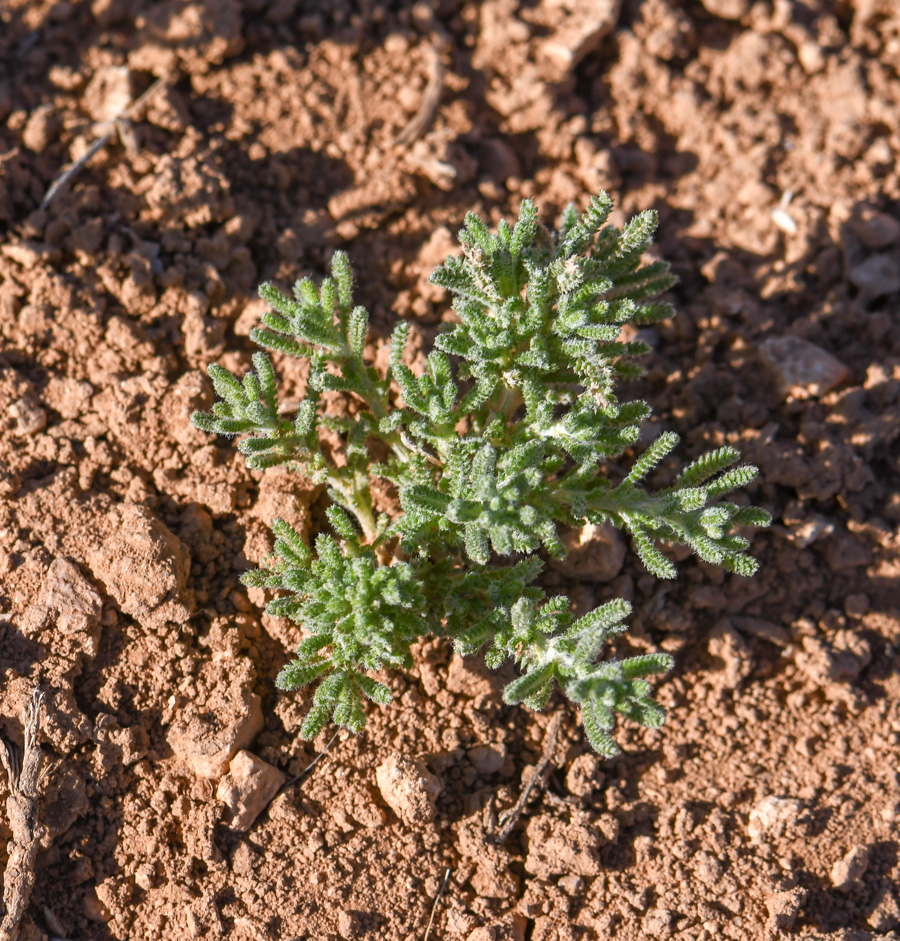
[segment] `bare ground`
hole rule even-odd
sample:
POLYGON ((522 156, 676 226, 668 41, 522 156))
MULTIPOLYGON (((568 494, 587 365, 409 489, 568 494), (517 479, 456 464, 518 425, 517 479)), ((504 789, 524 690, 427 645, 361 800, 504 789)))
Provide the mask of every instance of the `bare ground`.
MULTIPOLYGON (((816 938, 850 941, 889 936, 900 924, 900 678, 900 460, 900 76, 900 15, 892 0, 625 2, 490 0, 416 5, 330 2, 324 14, 294 0, 0 1, 0 631, 0 732, 21 743, 20 712, 38 682, 45 689, 44 746, 59 763, 44 804, 51 845, 39 858, 25 938, 421 939, 447 867, 452 871, 429 941, 816 938), (236 577, 267 550, 265 523, 278 512, 315 531, 323 522, 317 495, 282 475, 248 473, 230 446, 191 429, 189 413, 212 402, 204 365, 246 363, 258 281, 321 274, 333 249, 346 248, 381 335, 401 316, 413 319, 424 344, 447 313, 445 296, 424 283, 469 208, 499 221, 532 195, 548 215, 605 187, 627 214, 652 205, 660 211, 659 251, 676 265, 678 318, 655 329, 648 375, 635 390, 656 408, 656 426, 681 433, 680 461, 730 441, 763 470, 752 500, 772 510, 776 525, 754 542, 764 570, 748 582, 686 559, 678 582, 661 584, 632 557, 609 583, 549 571, 546 582, 585 608, 619 593, 635 603, 630 644, 673 651, 678 668, 660 687, 671 720, 660 733, 625 728, 621 758, 597 762, 567 710, 555 770, 502 849, 484 841, 484 806, 511 807, 542 753, 549 718, 500 705, 496 678, 452 657, 445 643, 424 643, 413 671, 390 679, 399 703, 374 715, 364 736, 340 739, 306 783, 279 796, 247 832, 236 831, 220 778, 236 746, 293 776, 317 751, 297 738, 304 700, 275 694, 273 679, 296 639, 290 626, 265 617, 236 577), (62 167, 83 153, 100 126, 161 77, 163 88, 43 210, 41 202, 62 167), (420 789, 440 786, 433 818, 378 789, 390 760, 420 789)), ((289 388, 303 378, 285 366, 289 388)))

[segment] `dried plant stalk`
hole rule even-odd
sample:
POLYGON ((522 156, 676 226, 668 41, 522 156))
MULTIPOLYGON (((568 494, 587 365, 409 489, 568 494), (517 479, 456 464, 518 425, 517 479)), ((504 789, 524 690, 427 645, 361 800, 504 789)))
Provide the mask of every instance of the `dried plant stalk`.
POLYGON ((0 941, 16 941, 19 935, 21 922, 28 905, 35 881, 35 861, 48 832, 40 818, 40 788, 50 769, 44 765, 44 756, 39 745, 40 713, 44 695, 36 687, 29 705, 23 709, 24 753, 21 760, 12 746, 4 740, 0 740, 0 759, 6 770, 11 794, 6 803, 8 823, 13 835, 10 845, 10 853, 4 876, 3 904, 5 909, 0 926, 0 941))

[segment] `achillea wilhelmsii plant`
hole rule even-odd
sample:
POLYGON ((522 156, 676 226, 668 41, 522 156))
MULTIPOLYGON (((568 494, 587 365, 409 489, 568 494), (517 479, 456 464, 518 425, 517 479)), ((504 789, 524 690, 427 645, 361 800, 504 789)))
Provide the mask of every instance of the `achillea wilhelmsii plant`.
POLYGON ((430 280, 450 292, 457 320, 438 336, 421 376, 402 362, 410 325, 398 323, 391 340, 389 365, 384 376, 364 357, 368 312, 353 302, 353 279, 347 255, 334 253, 331 276, 317 286, 308 277, 295 284, 292 297, 265 283, 259 293, 273 308, 250 334, 256 345, 309 361, 308 389, 295 415, 279 410, 275 371, 266 352, 257 352, 243 380, 216 364, 208 370, 221 401, 192 419, 204 431, 243 436, 238 448, 255 469, 284 464, 328 488, 330 532, 318 536, 312 549, 284 520, 273 521, 274 553, 260 568, 244 574, 244 583, 278 591, 266 610, 296 622, 303 630, 296 657, 278 675, 278 687, 290 691, 319 681, 301 734, 314 738, 329 719, 356 732, 365 726, 364 697, 384 706, 393 694, 370 674, 386 667, 411 667, 410 645, 425 635, 447 636, 464 656, 481 652, 492 669, 512 657, 522 674, 504 690, 505 701, 542 709, 556 686, 580 707, 586 733, 595 750, 610 757, 618 750, 611 734, 617 712, 645 726, 658 727, 666 717, 646 678, 672 668, 669 654, 656 653, 619 660, 599 659, 610 637, 623 631, 629 602, 615 599, 576 619, 565 596, 548 597, 536 582, 543 566, 540 552, 564 556, 558 526, 609 523, 628 532, 645 567, 662 579, 677 574, 659 543, 685 543, 702 559, 749 577, 757 568, 737 527, 768 525, 768 513, 722 499, 757 476, 732 447, 719 448, 694 461, 664 490, 651 490, 645 478, 679 441, 671 432, 660 434, 613 483, 610 461, 636 445, 651 409, 643 400, 619 401, 616 381, 641 374, 634 359, 648 351, 645 343, 620 339, 622 324, 647 325, 674 314, 668 303, 651 300, 675 283, 666 261, 641 262, 657 224, 654 212, 642 212, 621 230, 606 224, 612 201, 601 192, 581 217, 569 207, 554 233, 541 226, 532 202, 524 201, 514 228, 502 221, 495 234, 473 213, 459 234, 462 252, 437 269, 430 280), (373 508, 372 483, 379 478, 395 486, 403 512, 393 518, 373 508), (353 403, 340 417, 326 412, 321 394, 337 389, 353 403), (322 428, 343 442, 339 461, 319 445, 322 428))

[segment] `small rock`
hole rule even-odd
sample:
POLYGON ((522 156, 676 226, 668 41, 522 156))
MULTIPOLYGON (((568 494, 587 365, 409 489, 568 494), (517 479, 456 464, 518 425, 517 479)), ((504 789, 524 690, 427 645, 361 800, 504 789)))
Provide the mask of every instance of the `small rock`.
POLYGON ((228 774, 220 780, 217 790, 217 799, 223 802, 231 813, 230 827, 234 830, 247 832, 259 814, 268 804, 286 779, 281 771, 249 752, 243 750, 238 752, 230 762, 228 774))
POLYGON ((900 221, 888 214, 880 211, 868 204, 862 204, 854 208, 853 214, 847 223, 848 228, 854 233, 867 248, 878 250, 897 244, 900 239, 900 221))
POLYGON ((806 890, 798 887, 785 891, 773 893, 764 900, 769 913, 767 927, 774 933, 780 934, 786 931, 790 931, 796 921, 797 917, 806 898, 806 890))
POLYGON ((88 410, 91 397, 95 391, 89 383, 70 378, 51 377, 43 391, 43 400, 49 407, 54 409, 65 419, 77 419, 88 410))
POLYGON ((214 780, 221 778, 228 770, 231 761, 238 751, 249 746, 264 724, 260 700, 246 685, 234 681, 233 676, 229 685, 211 697, 202 713, 198 713, 191 704, 176 720, 168 732, 168 741, 173 751, 195 774, 214 780))
POLYGON ((724 874, 725 870, 725 866, 720 858, 702 850, 694 856, 694 862, 695 868, 701 880, 709 885, 717 885, 724 874))
POLYGON ((816 636, 804 637, 802 642, 803 650, 797 653, 796 662, 799 669, 816 685, 838 682, 852 683, 870 662, 872 654, 869 642, 864 638, 850 631, 839 631, 831 642, 816 636))
POLYGON ((866 845, 856 845, 842 858, 835 863, 831 870, 831 881, 834 888, 839 891, 848 892, 856 885, 864 874, 868 866, 870 853, 870 847, 866 845))
POLYGON ((585 881, 582 877, 575 875, 568 875, 560 878, 558 882, 559 887, 570 897, 576 897, 582 894, 585 888, 585 881))
POLYGON ((99 625, 102 613, 102 599, 94 587, 82 574, 76 565, 62 557, 57 557, 51 564, 43 580, 37 602, 39 606, 47 609, 57 628, 63 635, 92 630, 99 625))
POLYGON ((338 916, 338 934, 347 941, 352 941, 360 936, 361 921, 358 915, 354 912, 350 910, 342 910, 338 916))
POLYGON ((157 880, 155 866, 151 863, 144 863, 138 867, 135 873, 135 884, 146 892, 155 887, 157 880))
POLYGON ((759 843, 766 839, 772 839, 782 834, 791 826, 798 823, 802 810, 802 805, 800 801, 795 799, 781 798, 771 795, 766 797, 761 801, 749 812, 748 831, 752 843, 759 843))
POLYGON ((900 264, 896 255, 881 253, 867 257, 857 264, 852 265, 848 273, 848 280, 860 290, 859 300, 862 304, 866 304, 880 297, 900 291, 900 264))
POLYGON ((753 656, 750 648, 728 621, 721 621, 714 628, 708 640, 708 651, 714 659, 723 663, 721 681, 726 688, 735 688, 750 675, 754 666, 753 656))
POLYGON ((8 416, 13 419, 12 433, 19 437, 29 437, 43 431, 47 423, 47 413, 31 396, 27 396, 7 406, 8 416))
POLYGON ((807 39, 800 42, 797 48, 797 54, 798 60, 801 66, 806 73, 811 75, 820 72, 824 69, 826 63, 826 59, 822 49, 818 43, 811 39, 807 39))
POLYGON ((38 107, 30 116, 22 132, 22 140, 25 146, 36 153, 41 153, 56 139, 59 128, 59 117, 53 114, 53 105, 46 104, 38 107))
POLYGON ((525 870, 539 878, 571 874, 591 877, 596 874, 598 863, 597 853, 605 841, 597 828, 578 824, 563 824, 555 817, 545 814, 532 818, 527 827, 528 854, 525 863, 525 870))
POLYGON ((83 100, 87 111, 95 121, 101 122, 115 119, 124 113, 132 100, 132 82, 130 70, 124 66, 105 66, 95 72, 84 92, 83 100))
POLYGON ((133 617, 145 627, 158 628, 169 622, 183 623, 190 617, 193 600, 187 586, 190 572, 190 555, 186 546, 160 521, 147 509, 137 504, 125 504, 119 508, 116 533, 108 541, 90 553, 88 559, 93 573, 105 586, 108 593, 118 604, 122 612, 133 617))
POLYGON ((558 24, 552 34, 544 40, 540 51, 552 70, 548 77, 550 81, 562 81, 586 56, 597 48, 605 37, 614 29, 620 14, 621 0, 545 0, 544 8, 554 24, 558 24))
POLYGON ((421 761, 395 754, 376 768, 376 781, 383 798, 388 805, 407 826, 420 827, 434 819, 436 799, 442 789, 441 783, 425 766, 421 761))
POLYGON ((476 873, 470 878, 469 882, 478 897, 485 898, 506 899, 518 897, 520 889, 518 877, 510 870, 508 861, 503 861, 498 865, 496 859, 491 859, 486 852, 478 861, 478 867, 476 873))
POLYGON ((499 772, 506 763, 507 757, 506 747, 502 745, 491 746, 487 745, 473 747, 467 751, 468 759, 479 775, 486 776, 499 772))
POLYGON ((560 534, 567 553, 565 559, 550 559, 551 567, 565 576, 573 578, 587 578, 599 582, 608 582, 615 578, 621 570, 625 555, 625 544, 617 529, 608 524, 599 525, 587 524, 581 528, 569 530, 560 534))
POLYGON ((828 352, 813 344, 798 337, 785 336, 769 338, 760 345, 760 357, 764 365, 775 375, 783 394, 823 396, 849 378, 849 372, 843 364, 828 352))
POLYGON ((875 931, 881 933, 893 930, 900 925, 900 904, 896 893, 889 886, 885 886, 878 891, 874 901, 874 906, 867 920, 868 925, 875 931))
POLYGON ((527 924, 526 918, 520 912, 511 912, 493 921, 488 925, 477 928, 468 935, 467 941, 524 941, 527 924))
POLYGON ((702 0, 702 5, 707 11, 713 15, 724 19, 735 20, 739 20, 749 12, 750 6, 750 0, 702 0))
POLYGON ((569 791, 572 795, 581 798, 586 798, 596 789, 600 787, 604 778, 601 761, 595 754, 584 754, 575 758, 570 764, 566 777, 566 784, 569 791))
POLYGON ((819 514, 814 514, 791 527, 788 532, 788 537, 800 547, 805 548, 822 538, 830 535, 834 532, 835 526, 834 522, 826 517, 819 514))
POLYGON ((777 228, 783 232, 790 235, 796 234, 798 227, 797 223, 784 205, 779 204, 771 211, 770 216, 777 228))
POLYGON ((594 825, 606 843, 612 844, 616 843, 619 837, 621 829, 621 825, 619 817, 611 813, 605 813, 596 818, 594 825))

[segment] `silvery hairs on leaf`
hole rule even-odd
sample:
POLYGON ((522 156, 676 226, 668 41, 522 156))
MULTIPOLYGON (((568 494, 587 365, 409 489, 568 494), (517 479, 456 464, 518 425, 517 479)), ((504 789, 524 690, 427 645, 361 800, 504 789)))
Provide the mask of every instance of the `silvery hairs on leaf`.
POLYGON ((353 276, 347 255, 335 252, 329 278, 297 281, 290 296, 268 283, 259 292, 271 307, 250 336, 261 348, 243 379, 215 364, 208 369, 219 399, 210 411, 192 416, 198 428, 240 438, 239 449, 253 468, 283 464, 327 487, 330 531, 319 534, 312 548, 284 520, 273 520, 273 555, 242 580, 276 593, 266 608, 271 615, 292 619, 303 631, 295 659, 278 674, 277 686, 288 691, 317 683, 301 734, 314 738, 329 720, 357 732, 366 724, 365 700, 386 705, 392 690, 372 674, 412 664, 410 646, 423 636, 447 636, 462 655, 482 654, 492 669, 511 658, 522 672, 505 690, 504 701, 541 710, 557 688, 579 707, 587 738, 598 752, 609 757, 618 751, 613 735, 617 715, 654 729, 663 723, 666 711, 652 698, 649 678, 670 670, 674 660, 665 652, 604 661, 609 640, 622 632, 631 606, 618 598, 576 620, 565 596, 548 597, 537 582, 544 554, 564 556, 559 525, 610 524, 629 533, 644 567, 662 579, 677 575, 664 545, 687 544, 699 558, 746 577, 757 570, 742 528, 769 524, 764 510, 724 499, 758 474, 729 446, 695 458, 667 487, 647 484, 680 443, 677 434, 664 431, 621 472, 611 463, 636 448, 651 410, 646 401, 619 399, 621 384, 640 375, 645 342, 622 337, 622 325, 646 326, 675 315, 670 303, 657 298, 676 282, 665 260, 644 261, 658 221, 654 211, 641 212, 621 230, 607 222, 613 201, 601 192, 581 215, 569 206, 553 232, 541 225, 533 202, 524 200, 514 227, 503 221, 494 233, 477 214, 469 213, 459 234, 461 253, 448 258, 430 278, 451 297, 454 318, 438 336, 419 375, 404 362, 411 326, 400 322, 392 333, 388 367, 381 373, 366 355, 368 313, 353 301, 353 276), (279 407, 275 369, 267 351, 306 360, 309 372, 305 397, 291 413, 279 407), (394 488, 402 511, 393 517, 376 510, 372 485, 394 488), (340 416, 326 410, 325 392, 341 393, 349 405, 340 416), (321 448, 325 433, 341 447, 321 448))

